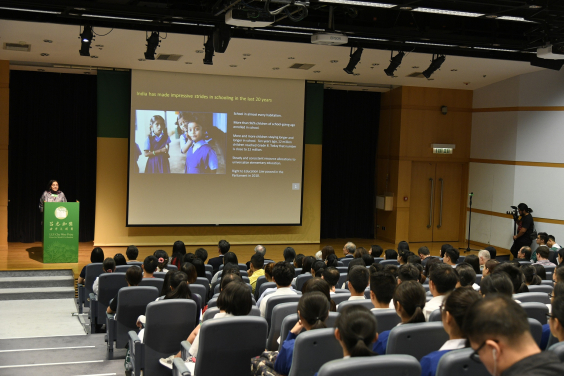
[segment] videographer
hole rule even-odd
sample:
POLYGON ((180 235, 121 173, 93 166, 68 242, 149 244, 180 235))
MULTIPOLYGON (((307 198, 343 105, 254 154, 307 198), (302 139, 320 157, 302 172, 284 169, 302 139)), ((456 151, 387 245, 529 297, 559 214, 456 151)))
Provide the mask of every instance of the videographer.
POLYGON ((519 217, 514 216, 514 221, 518 224, 517 234, 513 236, 514 242, 512 246, 510 251, 514 258, 517 258, 517 255, 520 249, 525 246, 530 247, 532 243, 531 235, 534 230, 534 223, 532 215, 530 213, 533 211, 524 203, 520 203, 517 208, 518 208, 519 217))

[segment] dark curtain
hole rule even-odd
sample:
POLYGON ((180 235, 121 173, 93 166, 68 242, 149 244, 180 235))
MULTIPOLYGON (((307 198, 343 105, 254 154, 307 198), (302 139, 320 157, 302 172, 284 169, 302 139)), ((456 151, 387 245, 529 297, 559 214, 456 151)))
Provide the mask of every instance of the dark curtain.
POLYGON ((79 241, 91 241, 94 237, 94 229, 96 186, 97 118, 96 76, 20 71, 10 71, 9 172, 8 242, 32 242, 41 240, 41 214, 38 207, 40 196, 48 187, 49 180, 53 179, 57 180, 68 201, 80 201, 80 218, 79 241))
POLYGON ((380 109, 380 93, 373 93, 350 91, 324 90, 322 173, 321 214, 321 238, 374 238, 375 182, 376 157, 380 109))

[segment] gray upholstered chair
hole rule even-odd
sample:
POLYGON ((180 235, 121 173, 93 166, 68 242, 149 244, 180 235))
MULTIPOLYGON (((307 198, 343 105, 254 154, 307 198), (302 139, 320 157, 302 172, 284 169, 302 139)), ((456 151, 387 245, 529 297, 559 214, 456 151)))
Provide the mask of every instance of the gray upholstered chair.
POLYGON ((421 375, 421 367, 417 359, 409 355, 381 355, 383 356, 361 357, 343 359, 331 361, 323 365, 319 371, 317 376, 347 376, 351 375, 360 376, 372 376, 376 375, 397 376, 417 376, 421 375))
POLYGON ((395 309, 379 309, 372 311, 377 320, 377 324, 378 332, 380 333, 387 330, 390 330, 397 326, 401 321, 401 320, 397 313, 395 309))
POLYGON ((381 264, 384 266, 389 265, 395 265, 399 266, 399 262, 397 260, 389 259, 384 259, 386 260, 381 260, 380 263, 381 264))
POLYGON ((160 291, 154 286, 134 286, 120 289, 118 293, 118 303, 116 315, 106 314, 107 321, 106 322, 107 334, 106 338, 108 351, 112 353, 115 341, 116 348, 124 348, 129 340, 128 332, 137 330, 136 322, 138 317, 145 314, 147 305, 158 298, 160 291))
POLYGON ((261 296, 259 295, 258 295, 260 290, 260 286, 264 283, 268 282, 267 281, 265 276, 261 276, 257 278, 255 286, 255 292, 253 293, 255 300, 259 300, 257 299, 261 296))
POLYGON ((548 293, 538 292, 525 292, 527 293, 522 293, 514 294, 513 297, 515 300, 519 300, 521 303, 528 302, 536 302, 546 304, 551 304, 550 297, 549 299, 548 293))
MULTIPOLYGON (((298 321, 297 313, 294 313, 285 317, 282 322, 280 333, 280 343, 278 347, 279 352, 282 344, 287 337, 289 332, 295 325, 298 321)), ((325 321, 327 328, 333 328, 335 324, 336 320, 339 315, 337 312, 329 312, 328 318, 325 321)))
POLYGON ((158 376, 168 376, 171 372, 159 363, 159 359, 177 353, 181 348, 180 343, 188 337, 195 327, 196 318, 199 313, 195 301, 188 299, 173 299, 171 300, 164 300, 148 303, 146 310, 146 321, 143 342, 140 341, 136 331, 129 331, 129 347, 134 376, 140 376, 142 370, 145 375, 158 376))
POLYGON ((125 279, 125 273, 120 273, 116 272, 114 273, 104 273, 99 276, 99 283, 98 296, 91 292, 90 296, 91 304, 89 312, 89 316, 91 329, 91 333, 95 333, 97 325, 105 324, 107 308, 109 306, 110 302, 117 294, 120 289, 128 285, 125 279))
POLYGON ((441 322, 426 322, 424 323, 404 324, 393 328, 390 332, 387 343, 386 354, 404 354, 411 355, 419 360, 424 356, 431 352, 439 350, 442 346, 449 338, 448 334, 445 331, 441 322))
POLYGON ((277 341, 280 336, 280 332, 283 320, 286 317, 297 312, 298 301, 285 303, 278 304, 274 307, 272 311, 272 315, 270 320, 269 331, 268 337, 266 341, 266 349, 269 351, 276 351, 280 345, 277 341))
POLYGON ((302 295, 295 294, 297 295, 280 295, 272 296, 265 302, 261 302, 261 305, 266 303, 265 312, 265 318, 269 326, 271 322, 272 313, 275 307, 279 304, 293 302, 298 302, 302 295))
POLYGON ((296 279, 296 289, 300 291, 307 280, 314 278, 313 277, 311 274, 300 274, 296 279))
POLYGON ((428 322, 442 322, 441 310, 439 309, 437 309, 432 312, 431 313, 429 317, 428 322))
POLYGON ((530 329, 531 334, 537 344, 540 348, 540 346, 542 339, 542 333, 543 329, 541 323, 537 320, 532 318, 528 318, 530 329))
POLYGON ((348 305, 361 305, 369 309, 375 308, 370 299, 362 299, 360 300, 348 300, 343 302, 338 305, 337 310, 339 312, 340 312, 348 305))
MULTIPOLYGON (((220 312, 220 309, 217 307, 208 307, 208 308, 204 314, 202 320, 202 322, 206 321, 215 317, 216 314, 220 312)), ((248 316, 253 316, 260 317, 260 311, 257 307, 253 305, 250 312, 249 312, 248 316)))
POLYGON ((132 265, 129 264, 125 265, 120 265, 116 266, 116 268, 115 272, 119 273, 123 273, 127 272, 127 271, 132 265))
POLYGON ((299 334, 295 341, 291 368, 288 376, 306 376, 315 374, 320 369, 322 365, 332 360, 343 358, 343 351, 341 346, 335 337, 333 328, 326 328, 307 331, 299 334))
POLYGON ((526 311, 528 318, 532 318, 537 320, 543 325, 547 323, 547 319, 546 315, 549 311, 547 305, 542 303, 534 302, 525 302, 521 303, 521 307, 526 311))
POLYGON ((554 288, 550 285, 540 284, 542 285, 530 285, 528 286, 529 292, 540 292, 548 294, 552 293, 553 289, 554 288))
POLYGON ((334 294, 330 298, 338 305, 343 302, 348 300, 351 296, 350 292, 346 293, 342 293, 334 294))
POLYGON ((548 350, 551 351, 555 352, 558 356, 561 362, 564 362, 564 342, 559 342, 550 346, 548 350))
POLYGON ((164 279, 158 278, 143 278, 139 284, 139 286, 153 286, 157 288, 159 292, 159 296, 160 295, 163 287, 164 281, 164 279))
POLYGON ((85 280, 84 284, 77 284, 79 299, 79 313, 83 313, 83 307, 90 307, 90 302, 89 298, 91 293, 93 293, 92 286, 95 280, 99 275, 103 273, 102 263, 92 263, 85 266, 85 280))
POLYGON ((470 357, 474 350, 471 348, 465 348, 459 350, 449 351, 442 356, 438 364, 435 376, 467 375, 478 376, 490 376, 490 374, 485 367, 484 364, 476 362, 470 359, 470 357))

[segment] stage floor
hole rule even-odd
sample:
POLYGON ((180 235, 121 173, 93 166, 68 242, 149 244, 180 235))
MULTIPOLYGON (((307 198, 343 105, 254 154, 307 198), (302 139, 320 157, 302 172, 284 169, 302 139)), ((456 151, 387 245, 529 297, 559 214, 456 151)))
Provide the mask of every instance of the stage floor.
MULTIPOLYGON (((79 263, 65 263, 43 264, 43 258, 42 243, 35 243, 8 243, 8 248, 0 249, 0 270, 26 270, 49 269, 73 269, 75 280, 84 266, 90 262, 90 253, 94 246, 92 242, 79 242, 79 263)), ((347 241, 352 241, 359 247, 369 248, 372 244, 378 244, 385 249, 391 248, 396 249, 396 245, 376 239, 325 239, 317 244, 298 244, 276 245, 266 245, 267 250, 266 257, 277 261, 283 261, 283 251, 286 246, 290 246, 294 248, 297 254, 313 255, 326 245, 334 246, 337 256, 342 257, 342 248, 347 241)), ((238 257, 240 263, 249 261, 254 251, 254 245, 232 245, 231 249, 238 257)), ((432 255, 439 255, 440 248, 443 242, 433 243, 410 243, 411 251, 417 254, 417 249, 422 246, 427 246, 430 250, 432 255)), ((152 254, 156 249, 163 249, 171 254, 172 245, 165 247, 158 247, 154 246, 140 247, 138 260, 142 260, 147 256, 152 254)), ((120 252, 125 255, 126 247, 102 247, 106 257, 111 257, 120 252)), ((202 247, 208 251, 208 259, 218 255, 217 246, 211 245, 202 247)), ((449 243, 455 247, 466 247, 467 243, 457 242, 449 243)), ((187 246, 187 252, 193 252, 201 246, 187 246)), ((498 255, 509 254, 498 249, 498 255)), ((470 244, 473 248, 478 249, 482 248, 470 244)))

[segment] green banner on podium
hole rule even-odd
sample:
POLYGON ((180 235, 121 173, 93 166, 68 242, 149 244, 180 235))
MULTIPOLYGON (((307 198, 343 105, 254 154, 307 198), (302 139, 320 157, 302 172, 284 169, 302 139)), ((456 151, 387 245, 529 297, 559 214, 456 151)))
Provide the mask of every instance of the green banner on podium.
POLYGON ((78 263, 79 237, 79 202, 44 202, 44 222, 43 251, 43 263, 78 263))

